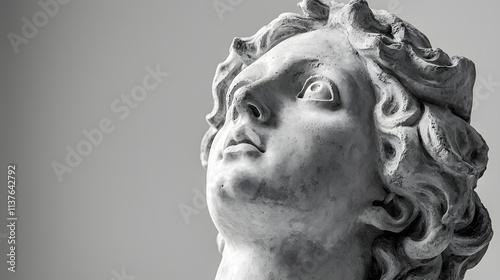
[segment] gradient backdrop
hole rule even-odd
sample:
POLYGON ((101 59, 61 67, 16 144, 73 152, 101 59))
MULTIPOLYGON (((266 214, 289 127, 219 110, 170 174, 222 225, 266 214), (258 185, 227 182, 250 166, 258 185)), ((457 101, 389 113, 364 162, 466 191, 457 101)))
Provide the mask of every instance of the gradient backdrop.
MULTIPOLYGON (((0 280, 103 280, 214 279, 220 258, 215 243, 216 232, 203 202, 205 171, 199 163, 199 147, 201 138, 208 127, 204 117, 212 108, 211 83, 216 65, 227 57, 230 41, 236 36, 249 36, 283 12, 300 12, 294 0, 275 1, 253 0, 216 0, 217 5, 226 5, 227 11, 218 15, 213 0, 168 1, 164 0, 123 1, 71 0, 52 8, 51 15, 45 17, 38 1, 1 1, 0 8, 0 144, 1 176, 0 205, 0 280), (7 272, 7 166, 10 162, 17 164, 17 229, 16 273, 7 272), (147 66, 170 74, 159 77, 155 88, 140 96, 143 100, 127 106, 124 100, 148 76, 147 66), (79 148, 88 155, 72 165, 59 181, 52 165, 55 161, 66 165, 67 148, 75 150, 79 148), (83 130, 91 132, 99 128, 101 122, 111 127, 89 150, 83 130), (190 212, 191 216, 182 216, 180 209, 190 212)), ((451 54, 465 56, 476 62, 478 78, 472 122, 491 147, 489 168, 479 183, 478 192, 490 212, 497 233, 484 260, 466 275, 466 279, 495 279, 500 258, 500 190, 497 183, 500 179, 500 115, 499 22, 497 1, 432 0, 371 0, 371 8, 390 10, 413 24, 427 35, 433 44, 451 54)))

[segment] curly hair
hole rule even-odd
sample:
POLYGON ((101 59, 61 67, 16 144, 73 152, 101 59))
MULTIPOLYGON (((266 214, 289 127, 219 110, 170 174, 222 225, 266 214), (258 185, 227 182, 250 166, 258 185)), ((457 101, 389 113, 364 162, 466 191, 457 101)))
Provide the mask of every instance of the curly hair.
POLYGON ((218 66, 213 85, 214 109, 207 117, 210 127, 202 140, 201 155, 202 164, 206 167, 212 141, 225 120, 225 95, 231 82, 241 71, 279 43, 295 35, 323 28, 338 28, 344 31, 351 45, 365 63, 372 82, 377 101, 374 110, 374 126, 378 134, 379 164, 378 173, 388 194, 384 202, 374 202, 394 217, 395 223, 390 226, 368 214, 363 220, 384 232, 376 239, 372 248, 372 263, 368 279, 463 279, 466 270, 474 266, 481 260, 493 235, 490 218, 474 189, 486 169, 488 148, 483 138, 469 123, 472 105, 472 90, 475 79, 475 66, 468 58, 455 56, 451 58, 440 49, 434 49, 425 35, 408 23, 388 12, 381 10, 371 10, 365 0, 354 0, 347 4, 333 2, 327 3, 317 0, 304 0, 299 4, 304 15, 289 13, 281 15, 251 37, 234 39, 227 59, 218 66))

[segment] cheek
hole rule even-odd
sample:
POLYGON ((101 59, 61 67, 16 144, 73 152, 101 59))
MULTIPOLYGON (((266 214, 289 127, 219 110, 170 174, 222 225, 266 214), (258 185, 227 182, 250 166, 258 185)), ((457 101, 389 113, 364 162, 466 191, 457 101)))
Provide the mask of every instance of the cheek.
MULTIPOLYGON (((358 169, 372 163, 373 152, 374 148, 373 141, 373 136, 369 134, 369 129, 362 124, 346 118, 342 118, 342 122, 337 119, 333 119, 329 121, 320 121, 297 123, 290 129, 295 132, 288 137, 280 137, 275 144, 278 145, 278 152, 285 160, 283 161, 288 170, 291 174, 299 173, 309 177, 320 176, 320 172, 328 174, 338 180, 351 180, 361 171, 358 169)), ((285 132, 280 135, 287 135, 285 132)))
POLYGON ((297 122, 293 123, 288 127, 278 132, 272 142, 274 149, 278 155, 277 158, 281 157, 287 165, 291 165, 297 168, 297 166, 310 166, 314 165, 325 166, 332 162, 344 163, 352 158, 354 148, 360 147, 360 145, 356 145, 355 141, 357 137, 353 135, 351 127, 333 126, 329 123, 316 120, 313 122, 309 121, 297 122))
POLYGON ((342 164, 345 160, 343 157, 341 148, 330 135, 322 135, 318 134, 317 126, 310 129, 305 129, 299 125, 296 127, 290 126, 291 133, 284 130, 279 131, 270 139, 266 165, 267 168, 262 171, 270 178, 274 181, 273 185, 279 189, 285 189, 289 192, 288 196, 293 196, 299 201, 306 201, 313 196, 323 196, 326 185, 337 172, 341 174, 342 164))
POLYGON ((225 139, 227 136, 224 126, 223 126, 215 136, 212 142, 210 149, 208 160, 208 163, 216 161, 215 160, 220 158, 223 146, 225 139))

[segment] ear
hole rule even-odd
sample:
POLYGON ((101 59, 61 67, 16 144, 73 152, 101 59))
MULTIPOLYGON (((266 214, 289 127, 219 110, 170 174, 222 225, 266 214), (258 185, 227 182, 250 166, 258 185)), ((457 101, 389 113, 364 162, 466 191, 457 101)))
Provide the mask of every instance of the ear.
POLYGON ((414 204, 406 198, 390 192, 385 198, 384 201, 374 201, 371 206, 370 206, 363 211, 360 218, 363 222, 384 231, 389 231, 395 233, 399 233, 409 226, 416 216, 416 211, 414 211, 414 204))

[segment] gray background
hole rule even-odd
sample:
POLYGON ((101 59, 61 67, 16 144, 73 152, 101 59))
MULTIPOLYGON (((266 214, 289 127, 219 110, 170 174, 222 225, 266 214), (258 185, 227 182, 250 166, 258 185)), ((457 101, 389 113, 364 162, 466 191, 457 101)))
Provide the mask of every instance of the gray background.
MULTIPOLYGON (((2 1, 0 5, 0 145, 1 174, 0 205, 0 279, 47 280, 70 279, 125 280, 135 276, 135 280, 176 279, 213 279, 220 259, 215 243, 216 233, 205 207, 196 200, 195 190, 204 192, 205 172, 199 162, 199 142, 207 127, 203 116, 211 110, 211 83, 217 63, 224 60, 233 37, 251 35, 282 12, 298 12, 297 0, 276 1, 252 0, 219 0, 233 8, 219 17, 211 0, 169 1, 162 0, 124 1, 73 0, 61 7, 27 44, 21 44, 17 55, 7 37, 9 31, 21 35, 22 17, 30 18, 41 9, 36 1, 2 1), (115 127, 71 173, 65 173, 61 183, 51 167, 53 161, 64 163, 68 145, 74 149, 84 138, 82 130, 96 129, 103 118, 111 119, 115 127), (6 169, 8 163, 17 163, 17 210, 19 219, 17 230, 17 273, 7 272, 6 213, 7 204, 6 169), (147 65, 157 66, 171 74, 122 120, 109 108, 113 101, 141 83, 147 65), (191 207, 198 212, 185 220, 178 207, 191 207)), ((476 63, 478 78, 500 82, 499 57, 499 22, 497 1, 371 0, 371 8, 390 10, 415 25, 429 37, 434 47, 440 47, 449 54, 466 56, 476 63)), ((491 147, 489 168, 479 183, 478 191, 492 218, 496 232, 500 235, 500 191, 496 182, 500 181, 500 133, 498 129, 500 83, 483 84, 476 91, 476 103, 472 123, 482 134, 491 147)), ((466 274, 466 279, 496 279, 500 255, 500 236, 496 236, 482 262, 466 274)))

